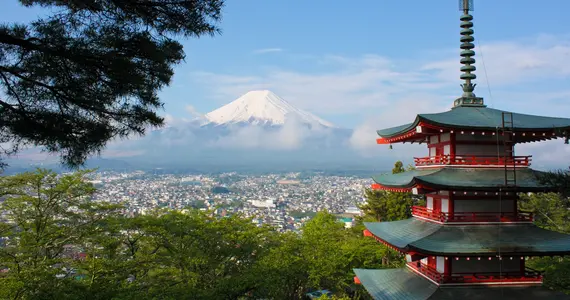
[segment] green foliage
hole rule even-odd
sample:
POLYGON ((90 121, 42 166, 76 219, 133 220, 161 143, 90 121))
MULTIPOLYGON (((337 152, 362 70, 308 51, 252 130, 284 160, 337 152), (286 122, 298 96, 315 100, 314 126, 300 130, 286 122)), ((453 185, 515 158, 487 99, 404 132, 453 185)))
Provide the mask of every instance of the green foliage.
POLYGON ((101 150, 109 140, 134 134, 144 134, 148 126, 161 126, 164 120, 155 113, 163 104, 158 97, 158 92, 169 83, 173 75, 173 67, 184 59, 183 45, 171 37, 212 35, 220 31, 215 25, 220 19, 224 0, 143 0, 139 1, 117 0, 62 1, 58 0, 19 0, 25 6, 43 6, 54 13, 28 24, 0 24, 0 85, 3 96, 0 100, 0 143, 10 143, 10 148, 2 149, 1 156, 17 153, 21 146, 30 144, 43 147, 50 152, 59 152, 63 162, 71 166, 81 165, 88 156, 101 150))
POLYGON ((328 289, 335 292, 339 296, 345 296, 349 294, 354 297, 363 297, 368 294, 360 286, 356 286, 353 282, 354 274, 352 270, 356 268, 380 268, 401 266, 402 262, 398 254, 390 249, 379 244, 375 240, 362 237, 362 232, 356 233, 344 229, 342 223, 337 221, 335 216, 327 212, 320 212, 312 219, 305 224, 301 236, 285 234, 280 246, 272 249, 268 255, 261 259, 261 268, 259 272, 268 275, 263 276, 263 282, 261 291, 267 291, 266 297, 278 299, 297 299, 310 290, 328 289))
POLYGON ((7 197, 0 206, 7 219, 0 228, 6 244, 0 250, 0 265, 10 270, 0 283, 0 298, 33 298, 40 294, 50 298, 67 299, 66 291, 75 283, 65 279, 59 281, 55 275, 67 273, 62 269, 69 269, 70 259, 64 255, 67 245, 83 246, 102 232, 101 228, 107 215, 113 213, 119 207, 89 201, 89 196, 95 191, 92 185, 83 179, 88 172, 84 171, 58 178, 55 173, 45 170, 39 170, 34 173, 30 172, 8 177, 0 177, 0 195, 7 197))
POLYGON ((393 169, 392 170, 392 174, 396 174, 405 172, 407 170, 404 167, 402 162, 401 161, 397 161, 395 164, 393 169))
MULTIPOLYGON (((570 192, 570 172, 560 170, 553 172, 549 172, 539 177, 541 182, 554 188, 559 193, 531 194, 521 194, 519 203, 520 209, 533 212, 536 225, 542 228, 560 232, 570 234, 570 192)), ((527 266, 544 272, 544 285, 550 288, 570 294, 570 258, 566 257, 543 257, 539 258, 533 258, 527 262, 527 266)))
POLYGON ((189 209, 183 212, 163 209, 132 218, 123 217, 120 206, 90 201, 95 189, 85 178, 89 171, 60 176, 45 169, 9 177, 0 177, 0 196, 5 198, 1 207, 7 220, 0 227, 6 245, 0 249, 0 267, 8 271, 0 273, 0 299, 173 299, 302 299, 307 292, 322 289, 331 290, 339 300, 349 296, 357 299, 368 298, 367 292, 353 283, 353 268, 377 268, 402 266, 402 259, 398 254, 356 231, 344 229, 344 225, 328 212, 320 212, 304 226, 302 233, 279 233, 267 227, 257 227, 248 219, 236 215, 217 219, 212 213, 189 209))
MULTIPOLYGON (((392 221, 405 219, 411 217, 411 206, 418 202, 421 199, 417 199, 410 193, 402 193, 390 192, 382 190, 374 190, 369 188, 365 188, 364 195, 367 200, 366 204, 359 207, 363 212, 365 219, 377 221, 392 221)), ((397 161, 392 169, 392 173, 394 174, 406 172, 401 161, 397 161)), ((408 171, 413 169, 408 166, 408 171)))
POLYGON ((405 219, 411 217, 411 206, 413 205, 414 201, 411 193, 399 193, 380 190, 375 190, 367 188, 365 191, 365 197, 367 200, 366 204, 360 206, 360 209, 363 211, 365 219, 368 219, 378 221, 393 221, 405 219))
POLYGON ((570 294, 570 259, 566 257, 567 258, 553 257, 543 257, 539 258, 534 258, 528 261, 527 260, 527 265, 532 268, 538 270, 543 271, 544 279, 544 285, 549 288, 570 294))
POLYGON ((570 197, 570 170, 557 170, 557 171, 542 173, 538 178, 541 183, 554 188, 559 194, 566 198, 570 197))
POLYGON ((568 198, 564 198, 560 194, 552 193, 531 194, 520 194, 519 208, 524 211, 529 211, 534 213, 534 221, 537 226, 547 229, 559 232, 570 233, 570 202, 568 198))

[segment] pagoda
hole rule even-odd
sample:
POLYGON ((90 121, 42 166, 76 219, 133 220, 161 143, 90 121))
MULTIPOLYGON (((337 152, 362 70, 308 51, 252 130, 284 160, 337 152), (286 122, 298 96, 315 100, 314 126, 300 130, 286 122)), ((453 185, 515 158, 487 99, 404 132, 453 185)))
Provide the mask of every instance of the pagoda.
POLYGON ((533 225, 533 213, 518 211, 518 192, 548 192, 550 187, 541 184, 538 178, 541 172, 531 169, 531 156, 515 156, 515 144, 563 138, 567 144, 570 136, 570 119, 538 116, 503 111, 487 107, 483 99, 474 94, 475 70, 472 1, 460 0, 461 56, 461 75, 463 94, 455 100, 450 111, 432 114, 419 114, 412 123, 377 131, 379 137, 377 144, 412 143, 427 144, 428 156, 415 159, 415 170, 402 173, 373 176, 373 189, 397 192, 408 192, 425 197, 426 206, 413 206, 411 218, 398 221, 365 223, 364 234, 406 255, 406 267, 399 269, 355 269, 355 282, 363 285, 374 299, 570 299, 569 296, 542 287, 542 274, 526 266, 529 257, 570 255, 570 235, 542 229, 533 225))

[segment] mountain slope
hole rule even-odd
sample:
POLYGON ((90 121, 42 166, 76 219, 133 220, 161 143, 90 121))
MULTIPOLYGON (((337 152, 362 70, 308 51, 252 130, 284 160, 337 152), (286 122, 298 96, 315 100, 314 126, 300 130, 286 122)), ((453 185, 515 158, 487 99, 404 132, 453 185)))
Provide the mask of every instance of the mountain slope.
POLYGON ((246 123, 254 125, 283 125, 290 120, 295 120, 304 124, 319 125, 326 127, 335 127, 333 124, 318 117, 310 113, 297 108, 293 106, 283 99, 270 91, 266 90, 260 91, 250 91, 232 102, 205 115, 209 122, 218 125, 226 125, 240 123, 246 123))

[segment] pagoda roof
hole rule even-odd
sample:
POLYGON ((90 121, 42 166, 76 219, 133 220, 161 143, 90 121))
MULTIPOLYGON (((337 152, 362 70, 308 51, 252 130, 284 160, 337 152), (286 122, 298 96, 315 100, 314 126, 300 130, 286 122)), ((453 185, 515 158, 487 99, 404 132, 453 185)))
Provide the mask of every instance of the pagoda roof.
MULTIPOLYGON (((397 189, 419 187, 437 189, 483 190, 495 190, 504 184, 505 172, 503 168, 466 168, 445 167, 441 168, 435 168, 417 169, 395 174, 385 174, 373 176, 373 181, 388 190, 392 188, 397 189)), ((539 182, 537 176, 543 173, 529 168, 518 168, 516 171, 516 189, 521 192, 540 191, 545 191, 550 189, 539 182)), ((502 190, 508 190, 506 187, 502 190)))
POLYGON ((500 252, 504 255, 530 256, 539 254, 554 255, 570 254, 570 235, 542 229, 532 224, 468 225, 444 225, 426 221, 416 218, 410 218, 405 220, 389 222, 364 222, 365 226, 373 235, 389 244, 406 251, 414 251, 429 255, 463 256, 472 255, 488 255, 500 252))
POLYGON ((363 286, 374 299, 381 300, 424 300, 428 299, 432 300, 472 299, 477 300, 500 299, 510 300, 545 299, 556 299, 565 300, 570 299, 570 296, 562 293, 550 290, 542 286, 448 286, 438 286, 422 276, 406 268, 398 269, 353 269, 356 275, 363 286))
MULTIPOLYGON (((380 130, 377 131, 378 135, 384 138, 389 138, 403 134, 415 129, 421 122, 444 128, 457 129, 468 129, 489 130, 493 131, 502 127, 502 114, 504 111, 486 107, 464 107, 460 106, 445 112, 428 114, 418 114, 414 122, 403 125, 380 130)), ((558 129, 570 129, 570 118, 564 118, 540 116, 516 113, 512 113, 513 119, 513 131, 540 131, 558 129)))

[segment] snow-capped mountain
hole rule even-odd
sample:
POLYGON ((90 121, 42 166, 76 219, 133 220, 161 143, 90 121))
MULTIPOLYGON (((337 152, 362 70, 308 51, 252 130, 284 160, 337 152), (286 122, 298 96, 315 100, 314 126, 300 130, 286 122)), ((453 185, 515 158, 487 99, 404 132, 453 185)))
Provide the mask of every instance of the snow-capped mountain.
POLYGON ((290 120, 295 120, 301 123, 314 126, 318 125, 326 127, 335 128, 333 124, 318 117, 310 113, 295 107, 290 104, 285 100, 272 92, 267 90, 250 91, 232 102, 217 109, 205 115, 210 124, 221 125, 225 125, 246 123, 252 125, 261 125, 276 126, 283 125, 290 120))

